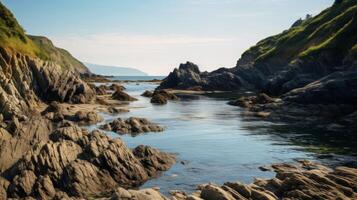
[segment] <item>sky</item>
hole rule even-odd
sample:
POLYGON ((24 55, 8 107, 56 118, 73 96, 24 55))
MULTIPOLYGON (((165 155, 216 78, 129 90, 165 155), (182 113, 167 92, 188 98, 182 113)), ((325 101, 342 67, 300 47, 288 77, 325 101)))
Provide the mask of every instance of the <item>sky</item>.
POLYGON ((69 50, 79 60, 90 63, 137 68, 152 75, 166 75, 181 63, 191 61, 199 65, 202 71, 211 71, 220 67, 233 67, 243 52, 260 40, 272 35, 277 34, 290 27, 293 22, 307 14, 315 15, 332 4, 334 0, 49 0, 0 0, 11 10, 28 34, 42 35, 51 39, 56 46, 69 50))

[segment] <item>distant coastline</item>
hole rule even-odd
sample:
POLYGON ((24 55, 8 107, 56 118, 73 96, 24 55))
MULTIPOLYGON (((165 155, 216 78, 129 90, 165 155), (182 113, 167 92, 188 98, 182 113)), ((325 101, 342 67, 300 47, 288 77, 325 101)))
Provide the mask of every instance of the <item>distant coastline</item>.
POLYGON ((89 69, 92 73, 99 75, 108 76, 148 76, 148 74, 147 73, 134 68, 127 67, 111 66, 97 64, 89 63, 84 63, 89 69))

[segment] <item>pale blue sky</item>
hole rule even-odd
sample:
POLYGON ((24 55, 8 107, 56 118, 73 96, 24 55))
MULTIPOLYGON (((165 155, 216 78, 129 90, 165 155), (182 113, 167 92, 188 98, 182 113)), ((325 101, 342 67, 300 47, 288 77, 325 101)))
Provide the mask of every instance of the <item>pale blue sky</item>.
POLYGON ((333 0, 25 0, 1 0, 14 14, 29 34, 44 35, 52 39, 57 46, 67 49, 75 56, 83 61, 101 64, 134 67, 155 75, 165 75, 180 63, 189 60, 199 64, 201 69, 210 71, 219 67, 233 67, 243 51, 265 37, 279 33, 288 28, 295 20, 308 14, 316 14, 333 4, 333 0))

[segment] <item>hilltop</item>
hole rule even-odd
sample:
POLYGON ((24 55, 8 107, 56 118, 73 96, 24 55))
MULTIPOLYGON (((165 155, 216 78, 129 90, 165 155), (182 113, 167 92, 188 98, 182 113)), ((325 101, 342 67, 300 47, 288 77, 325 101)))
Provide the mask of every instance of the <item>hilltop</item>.
POLYGON ((59 65, 64 69, 66 69, 77 72, 81 74, 86 73, 90 73, 86 66, 75 58, 67 51, 63 49, 55 47, 51 41, 47 38, 42 36, 35 36, 27 35, 24 30, 10 11, 0 2, 0 35, 1 47, 13 53, 20 53, 31 57, 40 59, 46 61, 50 61, 55 63, 59 65))

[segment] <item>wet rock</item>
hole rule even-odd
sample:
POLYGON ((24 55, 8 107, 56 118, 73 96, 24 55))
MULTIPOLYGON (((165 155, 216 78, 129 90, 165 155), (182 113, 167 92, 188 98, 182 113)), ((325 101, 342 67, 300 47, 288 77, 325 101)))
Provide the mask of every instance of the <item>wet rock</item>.
POLYGON ((264 93, 260 93, 260 94, 256 96, 244 97, 239 98, 239 99, 228 102, 229 105, 238 106, 245 108, 250 108, 254 105, 259 104, 265 104, 272 103, 276 102, 276 99, 273 98, 268 96, 268 95, 264 93))
POLYGON ((179 98, 174 94, 170 93, 165 90, 155 90, 152 96, 151 103, 158 104, 166 104, 168 100, 178 100, 179 98))
POLYGON ((141 96, 151 98, 153 96, 153 92, 151 91, 146 90, 142 95, 141 93, 141 96))
POLYGON ((123 119, 119 118, 111 122, 101 126, 100 128, 107 131, 111 131, 115 132, 119 134, 129 134, 136 135, 141 133, 152 132, 160 132, 164 130, 163 128, 156 124, 151 122, 148 120, 144 118, 139 118, 131 117, 127 119, 123 119))
POLYGON ((137 99, 133 97, 132 97, 126 93, 120 90, 116 90, 112 95, 112 98, 116 100, 123 101, 136 101, 137 99))
POLYGON ((168 100, 167 102, 167 98, 162 95, 158 94, 154 96, 153 95, 151 100, 150 102, 154 104, 167 104, 168 100))

